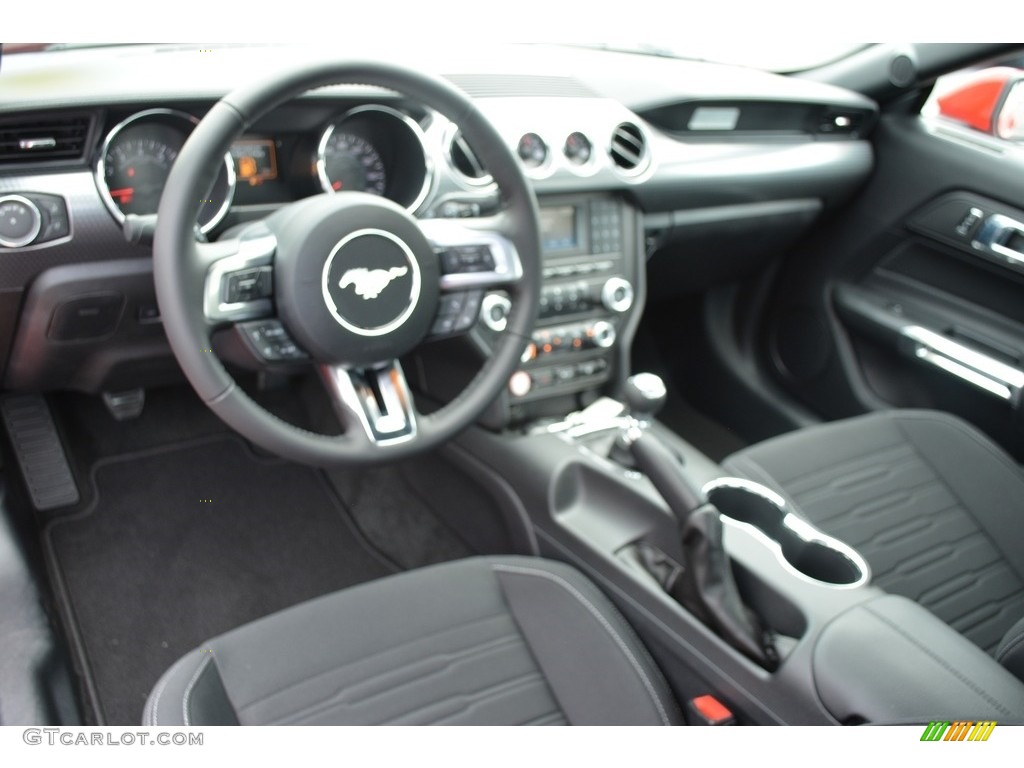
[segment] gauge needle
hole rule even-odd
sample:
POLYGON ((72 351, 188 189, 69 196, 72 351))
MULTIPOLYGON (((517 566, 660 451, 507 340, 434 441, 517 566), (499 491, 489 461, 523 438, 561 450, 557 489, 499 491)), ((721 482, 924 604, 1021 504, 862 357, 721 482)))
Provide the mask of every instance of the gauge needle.
POLYGON ((119 198, 130 198, 134 193, 134 188, 130 187, 123 188, 115 189, 109 191, 109 193, 112 197, 119 198))

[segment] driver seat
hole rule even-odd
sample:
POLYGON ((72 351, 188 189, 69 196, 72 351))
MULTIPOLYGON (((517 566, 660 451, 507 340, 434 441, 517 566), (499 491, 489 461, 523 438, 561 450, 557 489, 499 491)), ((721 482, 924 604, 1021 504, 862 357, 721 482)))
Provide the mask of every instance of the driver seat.
POLYGON ((146 703, 142 724, 149 726, 246 725, 491 724, 681 725, 684 720, 665 681, 631 627, 591 581, 567 565, 537 558, 507 556, 455 561, 392 576, 308 601, 216 637, 181 658, 161 678, 146 703))

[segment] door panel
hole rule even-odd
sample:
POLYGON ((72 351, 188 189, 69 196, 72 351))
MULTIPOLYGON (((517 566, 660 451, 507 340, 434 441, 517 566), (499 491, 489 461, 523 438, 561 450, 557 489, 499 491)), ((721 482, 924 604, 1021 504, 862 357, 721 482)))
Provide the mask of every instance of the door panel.
POLYGON ((774 290, 762 343, 763 362, 789 391, 829 419, 889 407, 927 407, 951 411, 977 424, 1019 458, 1024 458, 1024 437, 1019 416, 1024 369, 1024 152, 959 130, 938 128, 916 115, 886 115, 875 131, 876 170, 856 202, 817 230, 786 265, 774 290))

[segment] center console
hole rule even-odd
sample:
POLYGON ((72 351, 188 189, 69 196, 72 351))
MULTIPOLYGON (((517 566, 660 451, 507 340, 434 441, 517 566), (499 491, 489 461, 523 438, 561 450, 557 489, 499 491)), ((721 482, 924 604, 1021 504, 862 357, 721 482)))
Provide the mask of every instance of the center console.
MULTIPOLYGON (((535 416, 566 412, 583 400, 594 399, 602 386, 628 369, 629 349, 642 310, 644 291, 641 249, 642 228, 637 210, 614 195, 587 195, 544 196, 539 200, 543 265, 543 281, 537 325, 520 367, 510 379, 507 400, 511 422, 521 422, 535 416)), ((484 322, 491 320, 485 308, 484 322)))
POLYGON ((724 703, 742 724, 796 724, 927 723, 932 720, 986 720, 1010 723, 1024 721, 1024 684, 977 647, 915 603, 872 586, 868 564, 852 548, 809 525, 789 501, 771 489, 742 478, 734 478, 682 438, 650 419, 635 419, 622 401, 603 398, 559 421, 542 420, 503 434, 472 428, 446 449, 451 457, 503 499, 511 530, 519 531, 521 549, 574 564, 598 584, 638 630, 682 703, 710 693, 724 703), (688 495, 721 511, 721 546, 743 605, 771 635, 771 657, 766 660, 739 648, 706 616, 687 607, 685 598, 673 586, 673 577, 689 565, 679 509, 663 481, 622 459, 622 445, 642 426, 642 434, 656 438, 685 488, 675 500, 688 495))

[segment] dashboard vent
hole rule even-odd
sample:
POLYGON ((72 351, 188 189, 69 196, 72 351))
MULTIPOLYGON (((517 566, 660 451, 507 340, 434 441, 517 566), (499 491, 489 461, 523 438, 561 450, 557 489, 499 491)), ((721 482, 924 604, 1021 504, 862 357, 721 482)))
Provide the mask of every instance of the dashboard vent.
POLYGON ((0 119, 0 164, 15 165, 24 165, 57 161, 76 161, 84 157, 92 119, 87 115, 65 116, 0 119))
POLYGON ((473 183, 486 183, 490 181, 490 176, 460 131, 454 134, 449 145, 449 155, 452 165, 458 173, 473 183))
POLYGON ((609 152, 615 165, 624 171, 631 172, 640 169, 646 157, 646 141, 638 126, 629 122, 618 125, 613 133, 609 152))

